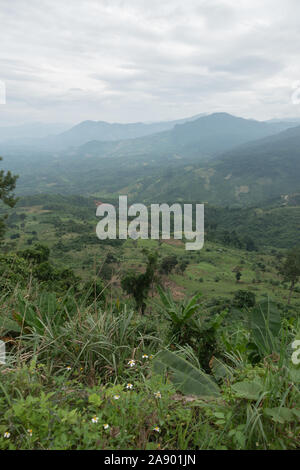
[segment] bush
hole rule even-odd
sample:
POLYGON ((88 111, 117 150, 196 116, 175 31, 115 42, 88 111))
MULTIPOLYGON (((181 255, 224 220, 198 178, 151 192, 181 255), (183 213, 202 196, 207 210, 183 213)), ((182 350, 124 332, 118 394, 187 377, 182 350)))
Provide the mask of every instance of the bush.
POLYGON ((254 293, 250 291, 240 290, 239 290, 235 293, 233 301, 233 305, 238 308, 243 308, 245 307, 250 308, 254 306, 256 302, 256 298, 254 293))

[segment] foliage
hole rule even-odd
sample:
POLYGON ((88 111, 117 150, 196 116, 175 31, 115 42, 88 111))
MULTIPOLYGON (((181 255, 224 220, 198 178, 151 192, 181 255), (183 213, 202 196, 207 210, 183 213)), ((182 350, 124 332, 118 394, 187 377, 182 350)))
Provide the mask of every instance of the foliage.
POLYGON ((295 286, 298 281, 300 277, 300 245, 294 248, 287 253, 286 259, 280 268, 280 273, 283 277, 285 281, 290 282, 290 291, 288 300, 288 304, 290 304, 292 294, 295 288, 295 286))
POLYGON ((169 292, 165 292, 158 286, 158 290, 162 303, 161 312, 169 318, 171 322, 169 337, 172 342, 179 345, 187 345, 191 346, 200 362, 202 368, 207 371, 209 370, 209 362, 213 355, 217 350, 217 340, 216 338, 217 332, 222 322, 226 312, 214 316, 213 314, 208 320, 205 314, 199 315, 199 310, 201 306, 198 302, 202 294, 200 293, 193 296, 190 300, 186 300, 180 303, 176 303, 169 292))
POLYGON ((88 364, 82 369, 79 362, 68 369, 65 362, 55 373, 42 356, 34 356, 28 361, 24 360, 21 353, 14 368, 8 365, 1 369, 0 402, 0 449, 47 449, 51 450, 96 449, 146 449, 150 450, 171 449, 191 450, 202 449, 242 450, 251 449, 297 449, 299 445, 299 416, 300 410, 299 381, 291 383, 291 374, 287 361, 284 368, 269 358, 265 365, 259 364, 253 367, 240 361, 229 364, 232 372, 229 380, 226 376, 219 389, 200 369, 181 359, 178 353, 163 352, 155 358, 154 368, 171 370, 172 385, 165 373, 153 374, 147 365, 152 359, 143 359, 140 351, 140 360, 135 360, 135 367, 128 367, 127 360, 118 382, 114 384, 114 376, 105 384, 90 369, 88 364), (89 373, 94 379, 94 383, 84 384, 84 379, 89 373), (178 386, 186 389, 183 395, 174 393, 178 386))
POLYGON ((261 358, 272 354, 273 353, 279 353, 279 335, 281 327, 281 313, 275 304, 268 299, 261 302, 249 312, 249 316, 251 336, 252 344, 248 345, 251 352, 252 357, 261 358))
POLYGON ((238 308, 242 308, 246 307, 250 308, 254 306, 256 301, 255 299, 255 295, 253 292, 249 291, 242 290, 238 290, 234 295, 233 304, 235 306, 238 308))
MULTIPOLYGON (((177 257, 175 255, 171 255, 162 259, 162 260, 160 264, 160 272, 164 274, 168 275, 171 273, 178 263, 177 257)), ((182 263, 181 266, 182 267, 183 267, 182 263)))
POLYGON ((94 302, 104 302, 105 300, 105 287, 103 283, 100 279, 96 278, 97 279, 87 281, 84 283, 82 288, 79 294, 83 297, 85 301, 88 305, 94 302))
POLYGON ((18 253, 19 255, 20 256, 34 264, 40 264, 48 261, 49 259, 50 251, 48 247, 42 244, 38 243, 31 248, 18 253))
MULTIPOLYGON (((20 235, 20 239, 8 240, 7 253, 0 256, 0 338, 6 342, 7 364, 0 366, 0 449, 133 449, 295 449, 299 447, 300 367, 292 363, 293 343, 299 330, 299 298, 296 285, 290 308, 284 305, 289 286, 277 276, 278 265, 284 253, 270 248, 258 252, 245 250, 242 232, 235 232, 242 248, 208 242, 201 253, 185 253, 183 245, 152 241, 127 242, 113 245, 95 244, 93 236, 84 232, 90 221, 87 215, 87 201, 83 198, 56 196, 43 201, 43 206, 29 207, 24 218, 21 211, 14 212, 9 230, 20 235), (133 271, 136 277, 145 274, 150 263, 149 277, 152 281, 145 291, 144 303, 148 305, 143 316, 121 292, 118 274, 133 271), (178 264, 163 281, 169 290, 156 292, 158 260, 176 256, 178 264), (43 220, 51 233, 48 237, 50 252, 35 244, 26 247, 28 237, 41 239, 43 220), (232 273, 233 265, 243 269, 243 280, 236 286, 232 273), (106 266, 115 274, 109 283, 109 295, 102 266, 106 266), (147 246, 157 251, 156 262, 144 256, 147 246), (260 272, 260 284, 251 284, 256 269, 260 272), (268 294, 272 294, 277 302, 266 301, 268 294), (18 227, 24 223, 26 236, 18 227), (181 260, 185 262, 185 270, 180 270, 181 260), (198 294, 201 279, 202 295, 198 294), (152 302, 147 301, 151 291, 152 302)), ((35 203, 40 203, 42 196, 35 196, 35 203)))
POLYGON ((211 377, 198 368, 198 369, 188 362, 174 353, 166 350, 156 356, 153 369, 161 374, 167 373, 175 387, 183 393, 186 394, 190 394, 200 396, 219 396, 220 394, 218 386, 211 377))
MULTIPOLYGON (((14 207, 17 201, 13 193, 14 188, 15 189, 18 176, 14 175, 9 171, 5 173, 4 170, 0 170, 0 201, 11 208, 14 207)), ((5 227, 5 223, 4 223, 6 216, 0 218, 0 238, 4 237, 5 227)), ((0 162, 2 159, 0 156, 0 162)))
POLYGON ((122 279, 121 284, 123 290, 128 294, 133 296, 135 300, 137 309, 141 310, 142 314, 145 312, 146 304, 146 300, 148 296, 149 291, 155 280, 155 275, 157 267, 157 255, 150 253, 147 258, 147 262, 146 269, 145 273, 139 274, 133 273, 129 273, 122 279))
MULTIPOLYGON (((200 305, 198 302, 202 294, 200 293, 194 296, 188 301, 183 302, 179 304, 176 303, 169 292, 165 292, 159 285, 157 289, 163 306, 162 311, 167 315, 171 321, 172 325, 172 330, 170 335, 175 336, 175 340, 180 342, 180 338, 186 335, 185 329, 193 315, 195 315, 198 310, 199 312, 200 305)), ((187 335, 189 334, 187 331, 187 335)))

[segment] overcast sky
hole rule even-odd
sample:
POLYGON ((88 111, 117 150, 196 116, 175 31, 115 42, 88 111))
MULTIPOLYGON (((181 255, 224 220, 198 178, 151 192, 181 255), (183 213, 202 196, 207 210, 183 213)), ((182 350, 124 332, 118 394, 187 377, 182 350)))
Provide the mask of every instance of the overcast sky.
POLYGON ((6 84, 6 104, 0 104, 0 125, 34 121, 75 123, 87 119, 117 122, 155 121, 179 118, 205 112, 225 111, 241 116, 261 119, 289 116, 300 116, 300 0, 9 0, 0 0, 0 80, 6 84))

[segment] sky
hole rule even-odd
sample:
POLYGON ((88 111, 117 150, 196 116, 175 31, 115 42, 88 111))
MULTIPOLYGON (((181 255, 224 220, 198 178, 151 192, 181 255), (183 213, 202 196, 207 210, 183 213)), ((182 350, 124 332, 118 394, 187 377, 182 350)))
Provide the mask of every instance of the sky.
POLYGON ((31 122, 50 122, 77 123, 84 120, 100 120, 112 122, 162 121, 176 119, 201 113, 226 112, 248 118, 265 119, 300 116, 300 66, 299 55, 300 33, 300 0, 89 0, 0 0, 0 125, 14 125, 31 122))

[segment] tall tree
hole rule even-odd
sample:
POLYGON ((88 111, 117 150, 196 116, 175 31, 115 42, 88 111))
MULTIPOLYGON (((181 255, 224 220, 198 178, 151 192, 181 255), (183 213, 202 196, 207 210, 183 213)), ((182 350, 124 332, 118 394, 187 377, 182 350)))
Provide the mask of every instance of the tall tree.
POLYGON ((300 244, 289 251, 288 252, 286 258, 279 271, 282 276, 283 276, 284 280, 290 283, 289 295, 288 300, 288 305, 290 304, 293 292, 296 285, 300 277, 300 244))
POLYGON ((157 253, 149 253, 147 256, 147 264, 145 273, 140 274, 132 273, 128 273, 121 281, 121 287, 127 294, 132 295, 135 301, 137 308, 144 314, 146 306, 146 300, 148 296, 151 287, 155 280, 155 276, 157 268, 157 253))
MULTIPOLYGON (((0 200, 6 205, 12 208, 16 204, 17 200, 14 195, 13 192, 16 186, 16 181, 18 177, 17 175, 12 175, 10 171, 5 173, 3 169, 0 172, 0 200)), ((5 231, 5 219, 7 218, 7 214, 0 219, 0 238, 3 238, 5 231)), ((0 157, 0 161, 3 159, 0 157)))

